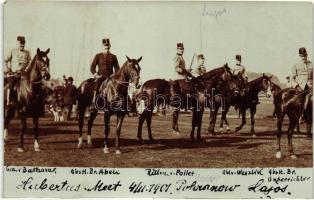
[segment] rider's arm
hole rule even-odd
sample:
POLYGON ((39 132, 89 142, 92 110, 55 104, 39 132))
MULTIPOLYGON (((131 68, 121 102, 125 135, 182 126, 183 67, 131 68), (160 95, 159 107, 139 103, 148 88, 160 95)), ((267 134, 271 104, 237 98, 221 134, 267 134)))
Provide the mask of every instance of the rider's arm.
POLYGON ((94 58, 90 68, 90 72, 94 75, 98 72, 96 72, 96 67, 98 64, 98 53, 94 58))
POLYGON ((180 65, 180 61, 181 63, 179 56, 177 56, 177 58, 176 56, 174 60, 175 64, 175 71, 178 73, 182 73, 183 70, 182 69, 180 65))
POLYGON ((290 78, 291 86, 294 87, 295 87, 296 83, 296 79, 297 75, 296 65, 293 65, 291 72, 290 78))
POLYGON ((7 57, 6 57, 4 61, 5 61, 5 64, 4 73, 7 73, 12 71, 11 67, 12 55, 12 51, 10 51, 10 52, 7 57))

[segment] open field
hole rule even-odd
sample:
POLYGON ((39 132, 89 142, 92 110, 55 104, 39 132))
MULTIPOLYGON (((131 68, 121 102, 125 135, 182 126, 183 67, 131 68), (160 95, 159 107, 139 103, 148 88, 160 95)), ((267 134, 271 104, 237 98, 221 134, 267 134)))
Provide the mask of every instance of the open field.
MULTIPOLYGON (((111 124, 110 142, 111 154, 105 154, 102 152, 103 142, 103 118, 101 114, 97 117, 92 133, 93 145, 91 148, 84 145, 83 149, 77 149, 77 145, 78 131, 77 122, 54 123, 51 117, 40 119, 40 141, 42 152, 34 152, 33 147, 33 136, 29 118, 28 126, 29 128, 25 136, 25 153, 18 153, 17 150, 19 131, 19 121, 13 119, 9 133, 9 140, 5 145, 4 165, 13 165, 43 166, 90 167, 177 167, 210 168, 233 167, 309 167, 313 166, 312 139, 308 138, 304 132, 305 128, 304 124, 301 125, 301 133, 295 133, 293 139, 294 149, 299 159, 293 160, 288 156, 287 141, 287 137, 285 133, 282 138, 282 147, 283 159, 275 159, 276 145, 275 127, 276 119, 265 116, 272 114, 272 106, 267 103, 263 103, 258 108, 255 128, 257 137, 253 138, 249 132, 250 128, 249 119, 242 130, 238 133, 234 133, 235 126, 239 124, 241 120, 234 116, 229 120, 231 132, 214 136, 207 135, 208 119, 208 112, 204 113, 202 135, 206 142, 198 143, 191 142, 189 138, 191 119, 191 115, 181 115, 179 119, 180 135, 173 135, 171 127, 172 117, 168 115, 166 116, 154 116, 152 129, 155 140, 151 145, 147 140, 146 126, 143 127, 143 137, 147 141, 141 145, 136 139, 138 117, 126 117, 123 125, 121 137, 122 154, 118 155, 114 154, 114 143, 113 139, 115 135, 115 115, 112 119, 111 124)), ((288 129, 286 119, 284 125, 284 130, 288 129)))

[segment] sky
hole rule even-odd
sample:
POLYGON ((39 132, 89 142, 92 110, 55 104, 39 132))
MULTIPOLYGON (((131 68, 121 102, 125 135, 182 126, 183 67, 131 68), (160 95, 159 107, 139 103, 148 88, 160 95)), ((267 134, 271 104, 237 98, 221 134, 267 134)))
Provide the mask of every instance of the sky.
MULTIPOLYGON (((235 54, 242 54, 242 62, 248 71, 272 73, 279 77, 280 81, 285 82, 285 77, 290 74, 293 64, 299 62, 298 51, 299 47, 306 47, 311 61, 313 57, 313 12, 311 3, 279 2, 59 2, 39 2, 10 1, 5 3, 4 10, 4 57, 11 49, 16 47, 16 37, 23 34, 26 38, 26 49, 30 50, 33 57, 37 48, 45 50, 50 47, 49 57, 52 77, 61 78, 63 74, 74 78, 77 85, 84 80, 91 77, 90 66, 95 54, 102 51, 102 38, 110 38, 112 46, 111 52, 117 55, 120 66, 126 61, 126 55, 132 58, 144 57, 140 64, 142 69, 141 74, 142 81, 157 78, 175 78, 173 59, 176 53, 176 42, 184 42, 185 49, 184 58, 189 68, 194 54, 203 53, 206 59, 205 64, 208 70, 221 66, 227 62, 231 68, 235 65, 235 54)), ((191 68, 195 68, 197 64, 195 59, 191 68)))

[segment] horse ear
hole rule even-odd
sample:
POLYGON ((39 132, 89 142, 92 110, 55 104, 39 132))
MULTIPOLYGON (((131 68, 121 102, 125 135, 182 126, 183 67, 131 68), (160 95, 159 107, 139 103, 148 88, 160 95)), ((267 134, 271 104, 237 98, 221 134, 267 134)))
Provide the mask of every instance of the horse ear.
POLYGON ((268 78, 270 79, 274 76, 272 75, 268 78))
POLYGON ((142 59, 142 55, 138 60, 137 58, 137 63, 139 63, 142 59))
POLYGON ((263 72, 263 77, 265 77, 265 74, 263 72))
POLYGON ((130 61, 131 59, 126 55, 127 60, 130 61))
POLYGON ((37 49, 37 54, 41 53, 40 52, 40 49, 38 47, 37 49))
POLYGON ((48 48, 45 53, 47 56, 48 52, 49 54, 50 48, 48 48))

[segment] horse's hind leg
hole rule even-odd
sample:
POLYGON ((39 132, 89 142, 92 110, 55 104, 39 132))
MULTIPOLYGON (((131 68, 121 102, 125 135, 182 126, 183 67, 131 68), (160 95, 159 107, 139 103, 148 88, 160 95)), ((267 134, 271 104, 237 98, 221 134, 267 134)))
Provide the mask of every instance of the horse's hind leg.
POLYGON ((276 114, 277 118, 277 149, 276 158, 280 158, 282 157, 281 152, 281 143, 280 145, 281 141, 280 143, 282 132, 282 123, 284 118, 284 114, 282 113, 278 114, 278 113, 276 114))
POLYGON ((39 119, 38 121, 38 116, 34 116, 36 117, 33 117, 34 131, 34 149, 37 153, 38 152, 42 149, 40 149, 39 140, 38 135, 39 137, 38 123, 39 119))
POLYGON ((288 138, 288 145, 290 156, 292 159, 296 159, 298 157, 295 154, 293 149, 292 138, 294 130, 298 122, 298 118, 296 117, 294 117, 290 115, 289 118, 290 120, 288 132, 287 134, 288 138))
POLYGON ((106 111, 104 113, 104 127, 105 125, 104 130, 105 138, 104 143, 104 147, 103 152, 107 154, 108 153, 110 153, 108 146, 108 136, 110 132, 110 113, 106 111))
POLYGON ((147 112, 150 112, 148 111, 144 111, 144 112, 140 114, 139 118, 138 127, 138 132, 137 137, 139 141, 142 141, 142 130, 143 124, 146 118, 147 114, 147 112))
POLYGON ((242 122, 240 126, 236 127, 235 131, 237 132, 237 131, 241 130, 244 125, 245 125, 246 121, 246 109, 244 108, 240 108, 240 111, 238 112, 241 112, 242 118, 242 122))
POLYGON ((254 132, 255 121, 256 107, 252 107, 254 108, 250 108, 250 112, 251 124, 251 129, 252 137, 256 137, 255 130, 254 132))
POLYGON ((23 111, 20 115, 21 121, 21 130, 20 137, 20 141, 17 151, 20 152, 24 152, 24 143, 23 138, 24 140, 24 134, 26 130, 26 117, 24 112, 23 111))
POLYGON ((97 115, 98 111, 96 109, 92 111, 91 110, 90 116, 88 121, 88 125, 87 140, 87 144, 88 146, 92 146, 91 131, 94 121, 97 115))
POLYGON ((148 112, 147 115, 146 120, 148 132, 148 136, 151 142, 152 141, 153 141, 152 131, 151 130, 152 116, 152 112, 148 112))
POLYGON ((180 134, 180 132, 178 126, 178 121, 180 109, 178 108, 179 109, 175 109, 173 112, 173 125, 172 123, 173 133, 176 134, 180 134))
POLYGON ((194 108, 192 112, 192 127, 190 135, 190 138, 193 142, 194 140, 194 135, 195 129, 197 125, 197 119, 195 118, 197 118, 196 114, 197 116, 195 109, 197 108, 194 108))
POLYGON ((121 129, 124 117, 124 114, 117 114, 117 125, 116 132, 115 145, 116 149, 115 153, 117 154, 121 154, 120 147, 120 141, 119 143, 120 139, 121 129))
POLYGON ((202 140, 201 135, 202 120, 203 115, 203 111, 198 111, 197 114, 197 140, 200 141, 202 140))
POLYGON ((4 130, 3 137, 4 141, 8 141, 9 137, 8 136, 8 130, 10 121, 14 116, 14 114, 15 110, 10 108, 6 109, 6 111, 4 119, 4 130))
POLYGON ((83 106, 79 104, 81 103, 78 103, 78 116, 79 124, 78 122, 79 126, 79 133, 78 144, 78 148, 81 148, 83 144, 82 134, 83 134, 84 118, 86 107, 87 106, 83 106))

